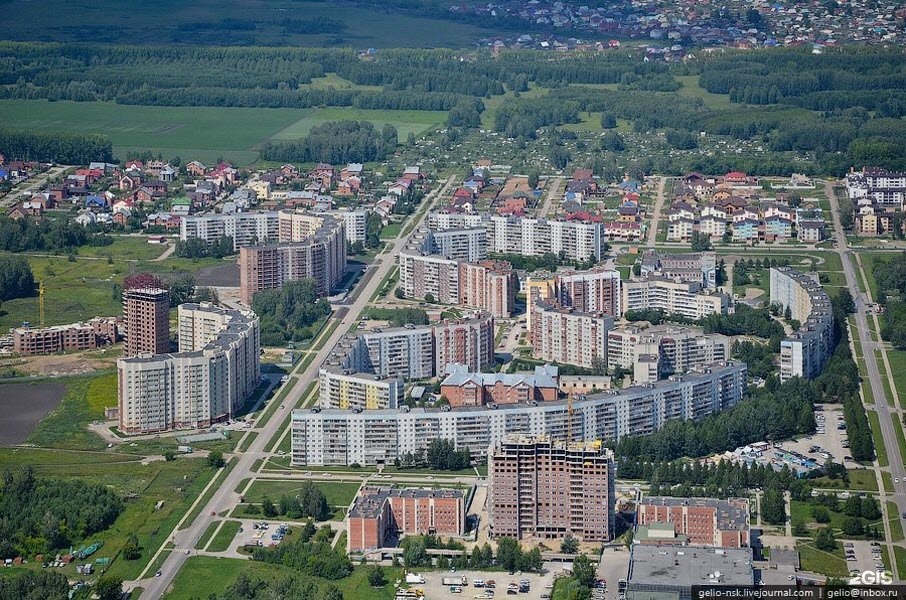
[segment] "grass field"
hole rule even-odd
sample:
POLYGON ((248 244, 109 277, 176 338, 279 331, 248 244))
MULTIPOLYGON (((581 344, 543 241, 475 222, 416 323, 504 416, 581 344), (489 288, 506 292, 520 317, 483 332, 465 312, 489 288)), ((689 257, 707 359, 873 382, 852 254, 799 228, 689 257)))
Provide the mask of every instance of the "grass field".
POLYGON ((52 0, 40 3, 23 0, 5 2, 6 11, 17 16, 4 22, 4 39, 74 42, 85 41, 134 44, 160 44, 181 43, 224 45, 340 46, 357 48, 418 47, 469 47, 489 33, 473 25, 358 7, 348 4, 286 0, 250 0, 240 3, 223 3, 216 0, 201 0, 189 3, 167 0, 160 2, 140 20, 135 19, 134 6, 117 0, 77 1, 52 0), (318 20, 324 18, 343 22, 342 30, 322 33, 297 33, 285 23, 290 18, 318 20), (184 31, 179 28, 186 25, 220 23, 224 18, 255 24, 251 31, 214 30, 184 31))
POLYGON ((894 502, 888 501, 886 503, 888 520, 891 531, 891 541, 896 542, 901 542, 904 538, 904 533, 897 505, 894 502))
POLYGON ((226 521, 210 542, 208 547, 208 551, 213 552, 221 552, 227 549, 239 530, 241 523, 237 521, 226 521))
POLYGON ((75 450, 103 450, 107 445, 101 437, 87 430, 87 425, 93 421, 103 419, 105 406, 116 406, 116 373, 108 372, 95 376, 75 377, 58 380, 66 384, 67 390, 59 406, 42 420, 28 439, 28 443, 45 448, 55 448, 75 450))
POLYGON ((240 165, 249 165, 257 160, 259 146, 268 139, 292 139, 302 137, 314 126, 329 121, 359 119, 371 121, 379 128, 388 122, 396 126, 403 141, 410 131, 419 134, 431 126, 443 122, 447 114, 437 111, 407 111, 365 110, 345 107, 302 109, 131 106, 100 102, 49 102, 41 100, 1 100, 0 105, 0 122, 16 123, 18 127, 43 131, 63 131, 104 134, 111 139, 116 154, 123 159, 129 151, 146 149, 169 158, 178 154, 185 162, 195 159, 212 162, 221 156, 240 165))
POLYGON ((884 467, 888 466, 889 462, 880 427, 880 421, 876 412, 872 410, 866 411, 869 422, 875 447, 875 451, 879 466, 884 467))
POLYGON ((896 563, 898 573, 902 576, 902 574, 906 574, 906 549, 899 546, 894 546, 895 561, 896 563))
POLYGON ((798 543, 796 549, 800 555, 801 566, 803 570, 821 573, 828 576, 839 577, 844 577, 849 573, 843 556, 842 544, 838 543, 838 546, 834 553, 828 553, 817 549, 810 543, 798 543))
MULTIPOLYGON (((300 481, 274 480, 266 480, 258 479, 252 483, 245 497, 246 501, 253 503, 260 502, 265 495, 275 502, 283 495, 296 495, 302 486, 300 481)), ((335 507, 345 508, 349 506, 361 485, 355 482, 340 482, 314 481, 318 488, 325 494, 328 504, 335 507)))
MULTIPOLYGON (((242 571, 253 578, 273 580, 294 574, 293 570, 286 567, 253 561, 200 556, 189 558, 175 579, 171 591, 164 596, 165 600, 189 600, 193 598, 207 598, 210 594, 220 595, 231 585, 242 571)), ((371 587, 367 580, 367 568, 358 566, 350 576, 341 580, 329 582, 341 589, 344 598, 354 598, 358 600, 390 600, 394 594, 391 583, 376 589, 371 587)), ((402 571, 385 567, 385 577, 389 583, 401 577, 402 571)))
POLYGON ((729 95, 712 94, 704 89, 698 84, 698 75, 674 76, 674 78, 683 85, 677 93, 681 96, 692 98, 701 98, 707 108, 714 109, 722 109, 731 107, 729 95))
POLYGON ((149 244, 146 237, 136 236, 115 236, 113 243, 107 246, 84 246, 77 249, 77 256, 106 258, 111 257, 117 260, 130 260, 145 261, 154 259, 161 255, 168 247, 155 244, 149 244))
POLYGON ((847 471, 849 480, 847 484, 840 479, 836 479, 832 480, 826 477, 819 477, 814 480, 815 487, 824 488, 833 488, 863 491, 877 491, 877 481, 873 470, 867 469, 853 469, 847 471))

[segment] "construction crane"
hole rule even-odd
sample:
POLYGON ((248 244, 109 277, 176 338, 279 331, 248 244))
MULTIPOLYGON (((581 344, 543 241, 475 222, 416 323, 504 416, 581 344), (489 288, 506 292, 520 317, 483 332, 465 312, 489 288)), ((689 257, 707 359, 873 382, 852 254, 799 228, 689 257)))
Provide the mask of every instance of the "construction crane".
POLYGON ((39 298, 39 325, 41 328, 45 327, 45 305, 44 303, 45 289, 43 281, 42 279, 39 283, 39 288, 38 292, 39 298))

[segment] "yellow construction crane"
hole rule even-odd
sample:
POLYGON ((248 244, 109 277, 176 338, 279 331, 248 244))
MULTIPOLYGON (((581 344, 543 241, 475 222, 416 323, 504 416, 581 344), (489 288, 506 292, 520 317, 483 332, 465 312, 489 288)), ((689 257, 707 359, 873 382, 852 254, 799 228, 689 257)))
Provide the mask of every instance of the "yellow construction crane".
POLYGON ((45 289, 43 282, 43 279, 39 283, 39 324, 41 328, 45 327, 45 307, 44 303, 45 289))

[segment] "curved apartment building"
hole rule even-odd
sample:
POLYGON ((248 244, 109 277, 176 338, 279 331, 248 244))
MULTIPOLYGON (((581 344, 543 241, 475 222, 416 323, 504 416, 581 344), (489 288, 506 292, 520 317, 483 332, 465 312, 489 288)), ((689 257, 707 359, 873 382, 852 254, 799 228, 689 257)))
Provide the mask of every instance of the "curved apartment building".
POLYGON ((781 351, 780 376, 782 382, 794 377, 813 378, 820 374, 825 362, 833 350, 833 312, 829 297, 818 282, 807 275, 788 267, 770 268, 770 301, 789 309, 792 318, 800 322, 800 328, 790 336, 781 341, 781 351))
POLYGON ((618 440, 627 435, 644 435, 659 430, 667 421, 679 419, 700 419, 735 405, 742 398, 746 385, 746 364, 731 361, 720 363, 660 382, 623 390, 591 395, 573 402, 572 417, 566 401, 481 406, 449 410, 426 409, 342 410, 331 409, 295 410, 292 416, 292 465, 345 465, 356 463, 363 465, 390 464, 400 455, 425 449, 432 440, 439 438, 451 439, 458 448, 469 448, 473 454, 482 454, 509 434, 547 435, 554 439, 566 439, 571 429, 573 440, 618 440))
POLYGON ((148 433, 187 428, 201 428, 232 418, 258 386, 260 374, 259 318, 252 312, 226 309, 204 303, 180 305, 178 309, 179 353, 145 354, 117 360, 120 431, 129 434, 148 433))

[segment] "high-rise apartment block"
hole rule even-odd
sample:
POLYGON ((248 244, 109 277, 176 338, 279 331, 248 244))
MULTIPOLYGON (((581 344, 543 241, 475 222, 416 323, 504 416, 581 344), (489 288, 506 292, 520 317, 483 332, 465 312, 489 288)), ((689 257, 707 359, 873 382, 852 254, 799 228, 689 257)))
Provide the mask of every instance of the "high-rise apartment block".
POLYGON ((279 244, 242 246, 239 259, 241 298, 249 306, 255 293, 265 289, 279 289, 285 282, 311 278, 315 280, 319 295, 328 295, 344 275, 346 266, 346 245, 345 228, 343 222, 330 216, 281 211, 278 216, 278 230, 279 244))
POLYGON ((515 312, 515 297, 518 281, 510 263, 505 261, 495 261, 488 260, 475 263, 459 263, 459 304, 467 307, 483 308, 496 318, 508 318, 515 312))
POLYGON ((613 453, 598 443, 554 441, 546 437, 508 436, 490 450, 489 457, 489 490, 490 534, 495 537, 560 539, 570 534, 590 542, 608 541, 613 537, 615 496, 613 453))
POLYGON ((778 267, 770 269, 770 301, 789 309, 792 318, 800 322, 800 328, 781 342, 780 363, 780 376, 782 382, 794 377, 814 378, 819 374, 833 347, 833 312, 829 297, 820 284, 807 275, 787 267, 778 267))
POLYGON ((645 328, 630 325, 612 330, 608 333, 608 369, 620 368, 635 369, 633 378, 636 384, 643 384, 671 375, 680 373, 729 359, 730 341, 726 336, 719 334, 705 334, 701 328, 669 325, 661 325, 645 328), (653 361, 653 372, 648 373, 647 368, 653 361))
POLYGON ((259 322, 254 313, 220 308, 207 304, 187 304, 178 306, 179 353, 145 354, 119 359, 117 363, 120 430, 125 433, 149 433, 185 428, 202 428, 232 418, 258 386, 260 375, 260 353, 259 322))
POLYGON ((632 310, 661 310, 668 314, 676 314, 696 321, 710 314, 727 314, 733 305, 729 295, 708 290, 700 283, 693 283, 658 277, 649 277, 644 279, 626 281, 622 283, 623 297, 622 308, 624 312, 632 310))
POLYGON ((600 313, 589 313, 579 312, 572 308, 565 308, 556 304, 540 301, 531 307, 533 324, 531 334, 531 340, 534 358, 546 361, 579 366, 587 368, 594 368, 607 363, 607 334, 613 328, 614 320, 613 316, 600 313))
POLYGON ((169 291, 157 288, 126 289, 123 294, 124 320, 125 335, 124 356, 128 357, 143 354, 162 354, 169 351, 169 291))
POLYGON ((557 298, 561 306, 574 308, 577 312, 594 313, 602 313, 616 317, 622 314, 621 307, 621 283, 619 271, 608 269, 594 269, 589 271, 558 273, 557 278, 557 298))
POLYGON ((494 319, 487 313, 481 312, 465 318, 442 321, 433 327, 435 372, 439 375, 444 373, 449 364, 462 364, 467 366, 470 371, 476 372, 494 364, 494 319))

